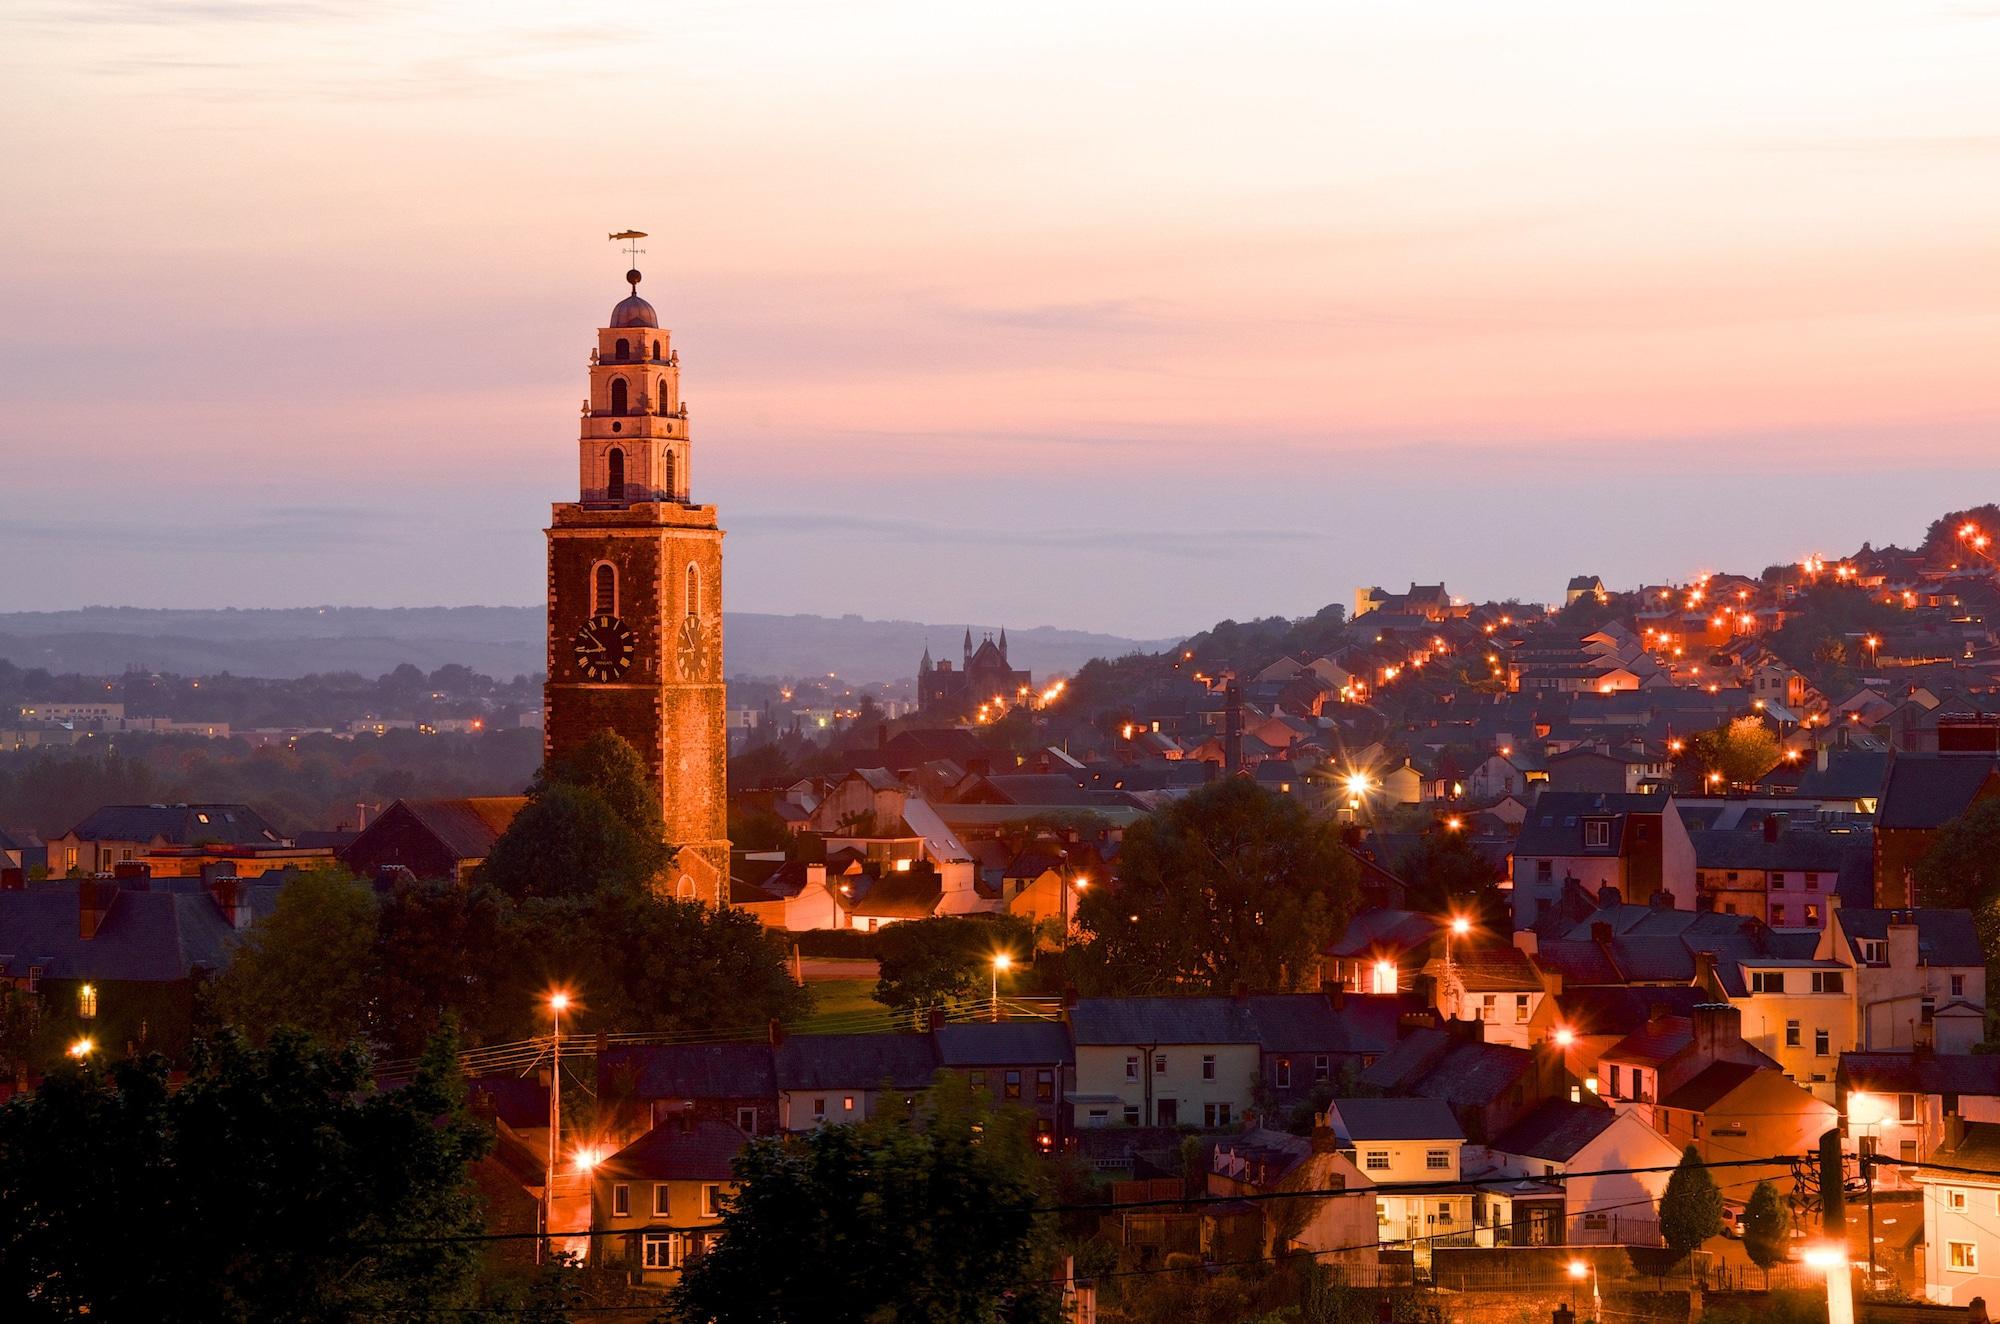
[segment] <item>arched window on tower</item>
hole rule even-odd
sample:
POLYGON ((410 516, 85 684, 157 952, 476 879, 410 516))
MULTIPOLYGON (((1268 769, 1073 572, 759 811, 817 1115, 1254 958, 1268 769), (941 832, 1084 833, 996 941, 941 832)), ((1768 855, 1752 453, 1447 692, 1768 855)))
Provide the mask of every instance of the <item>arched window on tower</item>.
POLYGON ((657 362, 661 357, 661 342, 656 338, 652 343, 652 359, 657 362))
POLYGON ((658 400, 657 411, 659 415, 664 416, 668 415, 670 411, 669 402, 669 393, 667 381, 663 376, 658 383, 658 400))
POLYGON ((593 615, 617 615, 617 594, 616 571, 609 563, 598 563, 593 573, 593 615))
POLYGON ((625 456, 621 448, 614 447, 607 452, 607 500, 622 501, 625 495, 625 456))
POLYGON ((610 393, 610 411, 615 415, 622 415, 626 413, 628 404, 628 387, 626 381, 622 378, 614 378, 611 384, 610 393))
POLYGON ((616 341, 614 349, 616 359, 620 361, 627 361, 630 357, 630 341, 622 338, 616 341))
POLYGON ((670 499, 678 499, 678 489, 676 485, 676 456, 672 448, 667 448, 664 453, 664 489, 670 499))
POLYGON ((699 572, 694 564, 690 563, 686 570, 686 614, 691 617, 698 616, 700 608, 700 583, 699 572))

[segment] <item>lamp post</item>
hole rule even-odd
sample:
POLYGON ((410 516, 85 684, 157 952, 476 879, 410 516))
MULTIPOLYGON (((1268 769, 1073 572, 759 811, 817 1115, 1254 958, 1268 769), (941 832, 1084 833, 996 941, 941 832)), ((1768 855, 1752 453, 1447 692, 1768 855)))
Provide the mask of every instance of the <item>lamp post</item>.
POLYGON ((1451 991, 1451 1018, 1456 1020, 1462 1004, 1461 990, 1456 976, 1453 955, 1453 938, 1469 935, 1471 925, 1469 919, 1461 914, 1450 919, 1446 934, 1445 976, 1451 991))
POLYGON ((549 1109, 549 1135, 543 1207, 543 1222, 544 1242, 548 1241, 552 1229, 553 1191, 559 1148, 560 1104, 560 1015, 569 1006, 570 1000, 566 992, 558 990, 549 995, 548 1004, 552 1014, 552 1064, 549 1109))
POLYGON ((1581 1281, 1586 1275, 1587 1267, 1581 1259, 1571 1259, 1567 1265, 1567 1272, 1571 1285, 1570 1301, 1571 1315, 1575 1315, 1577 1307, 1577 1292, 1581 1281))
POLYGON ((998 981, 1000 974, 1011 968, 1011 955, 1003 952, 993 955, 991 967, 991 1019, 997 1022, 999 1018, 998 981))

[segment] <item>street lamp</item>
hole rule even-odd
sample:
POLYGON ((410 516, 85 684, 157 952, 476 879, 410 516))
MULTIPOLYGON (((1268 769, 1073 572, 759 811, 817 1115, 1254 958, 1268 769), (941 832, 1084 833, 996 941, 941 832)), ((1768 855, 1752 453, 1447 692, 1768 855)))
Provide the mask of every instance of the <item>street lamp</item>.
POLYGON ((1455 1020, 1462 1003, 1461 991, 1455 973, 1453 954, 1453 937, 1465 937, 1471 931, 1470 919, 1462 915, 1456 915, 1451 918, 1447 927, 1445 943, 1445 976, 1451 990, 1451 1016, 1455 1020))
MULTIPOLYGON (((562 1012, 570 1006, 571 999, 566 991, 558 989, 548 994, 547 1003, 552 1015, 552 1064, 549 1106, 549 1134, 543 1206, 543 1230, 545 1239, 552 1230, 553 1192, 559 1146, 560 1108, 560 1024, 562 1012)), ((538 1242, 538 1256, 542 1247, 538 1242)))
POLYGON ((1828 1324, 1854 1324, 1851 1280, 1848 1253, 1844 1244, 1825 1242, 1809 1246, 1804 1253, 1804 1261, 1807 1266, 1826 1273, 1828 1286, 1828 1324))
POLYGON ((1591 1277, 1593 1301, 1593 1318, 1601 1317, 1602 1311, 1598 1280, 1595 1263, 1588 1264, 1580 1259, 1573 1259, 1568 1262, 1567 1271, 1572 1283, 1572 1315, 1576 1308, 1576 1287, 1587 1273, 1591 1277))
POLYGON ((88 1036, 83 1036, 78 1038, 69 1045, 66 1051, 70 1057, 80 1062, 88 1058, 96 1050, 95 1040, 88 1036))
POLYGON ((993 955, 991 969, 991 1018, 995 1021, 999 1020, 998 981, 1000 974, 1011 969, 1012 959, 1010 954, 1004 952, 993 955))

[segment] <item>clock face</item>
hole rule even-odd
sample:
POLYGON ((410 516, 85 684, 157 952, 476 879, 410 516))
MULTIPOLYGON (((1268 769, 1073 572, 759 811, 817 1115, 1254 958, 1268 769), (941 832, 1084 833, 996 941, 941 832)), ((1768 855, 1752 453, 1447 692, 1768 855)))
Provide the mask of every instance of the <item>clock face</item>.
POLYGON ((632 629, 616 616, 601 614, 590 618, 574 637, 574 653, 577 666, 587 680, 606 682, 620 680, 631 666, 636 655, 637 638, 632 629))
POLYGON ((702 659, 702 646, 700 625, 697 616, 689 615, 684 617, 678 634, 677 653, 677 664, 680 676, 685 679, 695 677, 701 669, 702 659))

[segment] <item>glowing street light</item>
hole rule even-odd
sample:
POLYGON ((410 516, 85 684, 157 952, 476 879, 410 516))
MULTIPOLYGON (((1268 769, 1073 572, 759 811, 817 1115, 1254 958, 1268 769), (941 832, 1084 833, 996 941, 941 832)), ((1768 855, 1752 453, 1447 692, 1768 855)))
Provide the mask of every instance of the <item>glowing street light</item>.
POLYGON ((97 1049, 94 1039, 88 1036, 82 1036, 73 1041, 66 1050, 68 1056, 80 1062, 85 1060, 97 1049))
POLYGON ((999 1020, 998 981, 1001 974, 1011 969, 1012 959, 1009 953, 1002 952, 993 955, 991 965, 991 1001, 992 1005, 991 1016, 994 1021, 999 1020))
POLYGON ((1399 968, 1395 962, 1384 959, 1376 962, 1373 968, 1374 979, 1372 992, 1379 994, 1391 994, 1397 991, 1398 984, 1399 968))
MULTIPOLYGON (((551 1230, 555 1179, 558 1163, 560 1128, 560 1023, 562 1013, 571 1006, 571 997, 565 989, 554 989, 547 995, 546 1002, 552 1016, 552 1067, 550 1081, 549 1116, 549 1132, 543 1206, 543 1231, 546 1236, 551 1230)), ((538 1258, 543 1243, 537 1241, 538 1258)))
POLYGON ((1575 1040, 1574 1032, 1566 1027, 1559 1027, 1554 1034, 1554 1041, 1558 1047, 1565 1048, 1572 1046, 1575 1040))

